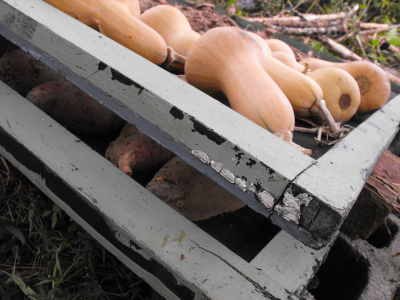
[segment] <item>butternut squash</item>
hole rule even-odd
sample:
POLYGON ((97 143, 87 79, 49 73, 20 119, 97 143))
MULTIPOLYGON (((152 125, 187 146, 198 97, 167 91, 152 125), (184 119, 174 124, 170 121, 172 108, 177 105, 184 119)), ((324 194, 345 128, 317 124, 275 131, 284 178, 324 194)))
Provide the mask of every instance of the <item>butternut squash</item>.
POLYGON ((185 68, 186 79, 188 83, 208 94, 215 97, 220 97, 222 93, 227 97, 232 108, 236 111, 272 133, 283 131, 294 131, 294 114, 290 102, 277 85, 264 70, 266 64, 264 55, 259 46, 245 31, 234 27, 217 27, 208 31, 193 44, 188 53, 185 68))
MULTIPOLYGON (((55 7, 74 18, 98 31, 95 13, 97 6, 97 1, 80 0, 82 1, 71 1, 47 0, 43 0, 46 2, 55 7)), ((138 0, 112 0, 114 1, 107 0, 112 5, 130 13, 132 15, 136 17, 140 16, 140 5, 138 0)))
POLYGON ((357 82, 349 73, 339 68, 331 67, 323 67, 306 74, 311 78, 320 86, 323 92, 327 107, 335 121, 336 122, 346 122, 356 113, 361 101, 361 97, 357 82))
POLYGON ((172 47, 176 52, 186 57, 190 46, 201 36, 197 32, 193 31, 189 22, 183 13, 175 7, 168 5, 158 5, 147 10, 138 18, 144 23, 151 27, 161 35, 165 41, 167 45, 172 47))
POLYGON ((373 112, 383 106, 387 101, 390 95, 391 89, 390 82, 385 72, 380 68, 372 63, 364 61, 360 61, 345 63, 333 63, 314 58, 308 58, 299 62, 306 66, 311 70, 314 70, 323 67, 327 67, 327 66, 340 68, 348 72, 356 81, 359 87, 361 96, 361 102, 357 111, 357 114, 365 114, 373 112))
POLYGON ((307 118, 316 115, 326 123, 332 132, 337 132, 340 128, 335 123, 331 115, 322 102, 323 92, 321 88, 313 79, 289 67, 280 61, 270 56, 265 56, 266 63, 264 68, 265 70, 277 84, 286 96, 293 107, 294 112, 297 117, 307 118))
POLYGON ((287 53, 280 51, 275 51, 270 55, 274 58, 280 61, 293 69, 294 69, 302 73, 305 71, 305 66, 297 62, 292 56, 287 54, 287 53))
POLYGON ((162 64, 167 58, 168 54, 167 45, 161 36, 154 30, 134 16, 139 14, 137 0, 99 0, 95 1, 89 0, 43 0, 46 2, 102 33, 117 42, 150 61, 158 65, 162 64))
POLYGON ((278 39, 269 39, 265 40, 270 48, 270 49, 272 52, 279 51, 286 53, 292 57, 296 60, 295 54, 294 53, 290 46, 284 42, 278 39))
POLYGON ((272 52, 265 39, 264 39, 260 36, 255 33, 250 31, 246 31, 247 35, 248 34, 258 43, 262 50, 264 54, 269 56, 273 53, 272 52))

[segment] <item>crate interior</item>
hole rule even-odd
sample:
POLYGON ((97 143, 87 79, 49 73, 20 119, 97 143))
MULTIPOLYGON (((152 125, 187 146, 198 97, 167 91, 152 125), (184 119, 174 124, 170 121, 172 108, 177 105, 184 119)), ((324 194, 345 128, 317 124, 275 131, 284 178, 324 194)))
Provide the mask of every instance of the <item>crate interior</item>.
MULTIPOLYGON (((266 218, 249 208, 246 207, 235 212, 223 214, 203 221, 194 222, 195 224, 215 238, 235 253, 247 261, 251 261, 260 251, 281 229, 274 225, 266 218)), ((315 135, 296 132, 294 134, 294 142, 313 151, 312 157, 316 159, 320 158, 323 154, 327 153, 333 145, 318 144, 315 140, 315 135)), ((76 134, 79 139, 103 156, 109 144, 118 136, 119 132, 115 132, 97 139, 76 134)), ((135 174, 131 177, 144 187, 154 177, 156 170, 152 170, 141 174, 135 174)), ((0 36, 0 57, 8 52, 18 48, 0 36)), ((351 126, 356 127, 369 117, 369 115, 360 117, 355 116, 347 123, 351 126)), ((306 123, 296 119, 296 126, 308 127, 306 123)), ((397 94, 392 93, 391 98, 397 94)))

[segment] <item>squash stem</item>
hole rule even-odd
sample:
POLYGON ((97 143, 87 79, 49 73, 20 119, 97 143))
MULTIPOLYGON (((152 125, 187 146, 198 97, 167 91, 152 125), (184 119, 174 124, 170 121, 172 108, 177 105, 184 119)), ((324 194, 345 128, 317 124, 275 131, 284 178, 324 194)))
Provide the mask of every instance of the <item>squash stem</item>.
POLYGON ((167 49, 167 57, 165 61, 160 66, 170 69, 172 72, 184 74, 184 68, 186 60, 186 57, 183 56, 174 51, 172 47, 168 46, 167 49))
POLYGON ((305 154, 311 157, 312 151, 311 149, 304 148, 297 144, 292 141, 293 139, 293 134, 291 131, 287 130, 288 131, 283 131, 275 132, 274 135, 275 135, 284 141, 291 145, 305 154))
POLYGON ((327 109, 325 100, 320 100, 316 101, 310 110, 311 110, 312 114, 313 114, 319 118, 324 122, 325 122, 329 129, 331 133, 335 133, 340 131, 340 126, 338 126, 335 122, 331 114, 328 109, 327 109))

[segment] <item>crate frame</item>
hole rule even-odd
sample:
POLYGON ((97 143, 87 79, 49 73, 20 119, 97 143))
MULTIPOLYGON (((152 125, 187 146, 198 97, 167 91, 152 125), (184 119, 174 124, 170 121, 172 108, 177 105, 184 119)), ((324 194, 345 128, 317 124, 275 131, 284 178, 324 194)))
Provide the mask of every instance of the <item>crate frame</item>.
MULTIPOLYGON (((266 131, 163 70, 45 3, 38 0, 25 0, 23 4, 14 0, 0 0, 0 34, 25 50, 121 116, 216 182, 294 237, 321 252, 320 259, 315 259, 315 250, 306 258, 292 246, 296 259, 303 258, 307 267, 319 265, 334 239, 341 224, 347 215, 379 157, 397 133, 400 120, 400 97, 396 97, 362 124, 320 159, 316 160, 306 156, 266 131), (278 204, 284 204, 285 197, 299 202, 304 194, 312 198, 308 205, 302 203, 299 224, 287 221, 292 208, 287 206, 287 215, 280 215, 272 209, 278 204), (222 163, 226 172, 216 172, 212 162, 222 163)), ((47 130, 31 117, 26 118, 25 129, 18 134, 12 129, 20 122, 7 118, 9 111, 0 118, 0 153, 14 164, 33 182, 107 248, 168 299, 201 299, 209 297, 213 299, 258 299, 259 295, 272 299, 295 299, 303 293, 310 277, 305 278, 294 289, 275 281, 271 269, 265 275, 252 265, 245 262, 138 185, 131 191, 134 196, 125 196, 134 203, 128 205, 116 195, 108 195, 132 208, 143 200, 154 206, 153 210, 169 216, 173 221, 158 217, 152 223, 169 227, 179 241, 183 228, 204 242, 168 243, 168 250, 175 255, 172 262, 161 246, 167 233, 163 230, 152 235, 153 240, 144 238, 139 230, 130 224, 127 212, 99 202, 106 190, 94 197, 87 187, 101 187, 94 179, 104 183, 107 179, 101 174, 100 167, 122 181, 127 192, 132 182, 113 166, 99 158, 86 146, 79 150, 95 158, 93 168, 84 159, 79 165, 85 166, 84 170, 65 171, 60 169, 62 165, 76 163, 76 149, 66 152, 66 145, 77 145, 74 137, 4 86, 0 86, 3 98, 9 95, 22 101, 21 107, 27 107, 26 116, 30 113, 41 118, 57 129, 47 130), (199 280, 208 278, 212 274, 216 283, 227 278, 228 274, 241 275, 245 282, 236 278, 229 284, 225 279, 223 292, 216 287, 199 280), (62 149, 68 156, 55 159, 54 151, 44 156, 51 144, 53 149, 62 149), (73 179, 77 172, 82 172, 82 178, 93 176, 83 187, 73 179), (197 275, 192 269, 199 260, 208 272, 197 275), (184 259, 186 268, 179 267, 179 251, 191 259, 184 259), (29 129, 34 123, 42 136, 34 135, 29 129), (103 232, 104 228, 114 228, 118 237, 103 232), (71 195, 71 201, 59 191, 57 185, 62 186, 66 195, 71 195), (79 205, 85 207, 87 213, 77 213, 79 205), (65 144, 56 135, 69 136, 65 144), (213 263, 205 263, 210 256, 214 258, 213 263), (91 213, 96 220, 86 220, 91 213), (253 289, 257 291, 254 296, 248 293, 253 289), (190 249, 197 249, 198 253, 192 254, 190 249), (170 279, 164 274, 174 274, 170 279), (117 219, 123 215, 123 221, 117 219)), ((152 216, 152 209, 144 208, 140 215, 152 216)), ((285 239, 293 244, 294 239, 287 234, 285 239)), ((142 217, 142 224, 149 225, 142 217)), ((9 103, 9 109, 13 110, 13 104, 9 103)))
POLYGON ((102 245, 136 274, 142 278, 166 299, 186 299, 190 300, 211 299, 268 299, 272 300, 283 299, 298 300, 305 293, 306 289, 331 248, 331 244, 316 250, 307 247, 284 231, 280 231, 256 257, 249 263, 227 248, 134 181, 71 133, 31 103, 0 81, 0 154, 18 169, 102 245))

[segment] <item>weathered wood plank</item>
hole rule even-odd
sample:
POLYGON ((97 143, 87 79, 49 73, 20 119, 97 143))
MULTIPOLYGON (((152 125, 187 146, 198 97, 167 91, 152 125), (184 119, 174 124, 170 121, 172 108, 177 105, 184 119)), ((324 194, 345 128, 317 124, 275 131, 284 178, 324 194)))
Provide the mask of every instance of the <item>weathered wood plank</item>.
MULTIPOLYGON (((11 0, 0 0, 0 33, 64 76, 68 80, 110 108, 126 120, 136 125, 147 134, 178 155, 201 172, 208 176, 248 205, 267 217, 271 215, 271 209, 281 196, 291 181, 315 161, 248 120, 196 89, 176 78, 167 72, 47 4, 38 0, 15 1, 11 0), (208 155, 209 159, 222 164, 227 172, 216 172, 211 165, 202 163, 194 156, 193 151, 199 151, 208 155), (264 205, 260 199, 266 199, 271 203, 264 205), (222 174, 229 174, 236 182, 231 182, 228 176, 222 174)), ((317 246, 309 234, 295 224, 283 224, 289 232, 310 245, 317 246)), ((281 216, 276 216, 271 219, 282 227, 281 216)))
MULTIPOLYGON (((313 210, 310 205, 302 207, 302 214, 307 214, 307 210, 314 211, 313 222, 302 220, 302 226, 306 228, 312 233, 317 232, 320 237, 321 228, 325 228, 326 238, 337 230, 348 213, 361 191, 369 175, 383 152, 387 148, 399 129, 400 119, 400 96, 397 96, 361 124, 333 148, 318 160, 316 164, 305 171, 292 183, 290 189, 295 191, 295 196, 307 191, 323 200, 317 204, 324 203, 324 206, 320 206, 313 210), (337 212, 336 216, 332 213, 332 209, 337 212)), ((312 199, 310 203, 312 205, 314 201, 312 199)))
POLYGON ((318 250, 314 250, 306 247, 297 240, 284 231, 280 231, 273 239, 251 262, 251 264, 278 281, 288 292, 297 297, 301 297, 305 291, 308 285, 315 275, 328 253, 332 244, 330 244, 318 250))
POLYGON ((171 299, 287 299, 288 294, 277 281, 246 262, 175 211, 102 157, 44 113, 0 81, 0 153, 27 176, 36 185, 109 250, 165 297, 171 299))

